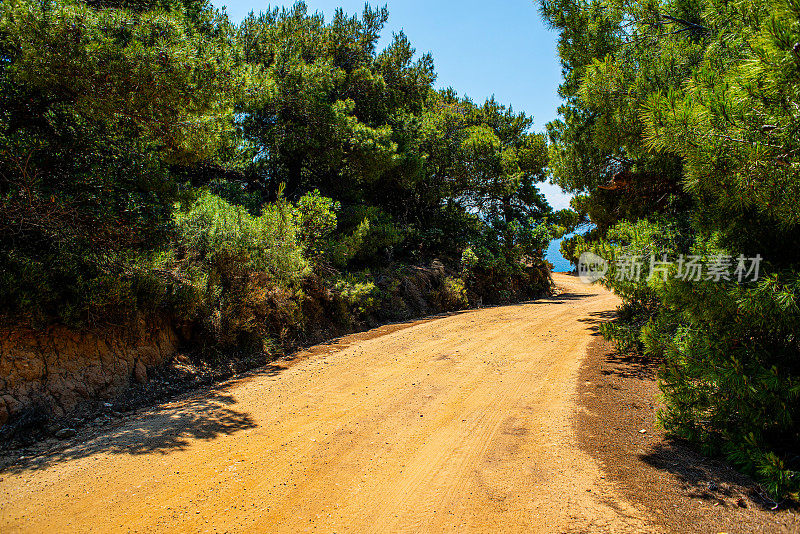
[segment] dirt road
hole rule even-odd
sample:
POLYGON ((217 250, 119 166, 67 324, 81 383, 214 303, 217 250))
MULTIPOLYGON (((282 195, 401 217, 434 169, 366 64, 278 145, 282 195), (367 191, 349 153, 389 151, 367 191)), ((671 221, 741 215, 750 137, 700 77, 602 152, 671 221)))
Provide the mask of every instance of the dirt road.
POLYGON ((386 327, 318 347, 255 375, 143 413, 82 443, 0 476, 0 532, 150 532, 167 531, 200 532, 647 532, 646 518, 618 495, 593 459, 578 449, 573 426, 577 372, 596 325, 616 307, 616 298, 601 289, 580 284, 574 277, 555 275, 562 295, 530 303, 464 312, 436 319, 386 327))

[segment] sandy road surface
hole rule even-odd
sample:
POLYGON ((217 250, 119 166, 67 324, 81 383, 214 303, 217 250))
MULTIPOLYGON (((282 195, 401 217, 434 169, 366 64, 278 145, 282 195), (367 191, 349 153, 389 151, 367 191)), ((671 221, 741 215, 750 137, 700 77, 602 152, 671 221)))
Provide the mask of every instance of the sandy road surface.
POLYGON ((647 530, 645 518, 618 496, 595 462, 575 445, 573 425, 577 371, 596 324, 614 308, 617 299, 602 289, 581 285, 574 277, 555 275, 563 294, 531 303, 464 312, 437 319, 387 327, 314 348, 289 363, 279 364, 255 375, 140 414, 113 429, 20 470, 0 474, 0 532, 62 532, 235 532, 630 532, 647 530))

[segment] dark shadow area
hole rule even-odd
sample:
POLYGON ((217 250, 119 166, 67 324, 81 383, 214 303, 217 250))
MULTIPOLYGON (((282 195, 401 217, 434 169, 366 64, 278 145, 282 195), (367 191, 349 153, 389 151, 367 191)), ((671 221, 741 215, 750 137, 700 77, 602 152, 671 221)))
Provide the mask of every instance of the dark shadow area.
POLYGON ((615 310, 604 310, 606 311, 591 312, 588 319, 582 319, 583 322, 590 322, 598 324, 612 320, 616 318, 618 314, 615 310))
POLYGON ((204 392, 183 401, 177 401, 172 405, 130 416, 113 427, 104 427, 97 435, 88 437, 83 443, 73 443, 5 467, 0 472, 13 473, 42 469, 56 463, 88 457, 100 453, 139 455, 155 453, 164 454, 185 448, 192 440, 212 440, 221 436, 257 427, 249 414, 238 411, 233 407, 236 403, 233 397, 220 391, 214 392, 204 392))
POLYGON ((607 376, 611 375, 623 378, 633 378, 641 380, 646 380, 655 381, 661 361, 652 358, 634 354, 624 354, 617 351, 613 351, 606 356, 605 363, 600 372, 607 376))
POLYGON ((586 323, 592 326, 589 328, 592 332, 591 336, 600 336, 600 325, 604 323, 612 320, 617 317, 617 312, 614 310, 608 311, 592 312, 588 314, 589 316, 585 318, 578 319, 578 322, 586 323))
POLYGON ((660 361, 616 352, 610 342, 597 338, 588 347, 579 377, 579 409, 575 416, 576 435, 581 449, 600 463, 607 480, 613 482, 619 494, 639 509, 646 512, 657 531, 714 534, 722 532, 800 532, 800 516, 784 502, 774 511, 776 504, 753 480, 719 459, 709 458, 686 442, 670 437, 657 421, 657 411, 661 407, 656 376, 660 361))
POLYGON ((726 498, 736 498, 744 488, 751 501, 764 510, 774 510, 778 504, 762 491, 753 480, 724 463, 705 456, 692 448, 690 444, 682 440, 667 437, 652 446, 648 452, 639 456, 641 460, 652 467, 672 474, 683 487, 688 497, 713 502, 724 502, 726 498))
POLYGON ((596 294, 590 293, 566 292, 560 294, 541 298, 531 302, 551 304, 557 304, 584 299, 584 298, 596 296, 596 294))

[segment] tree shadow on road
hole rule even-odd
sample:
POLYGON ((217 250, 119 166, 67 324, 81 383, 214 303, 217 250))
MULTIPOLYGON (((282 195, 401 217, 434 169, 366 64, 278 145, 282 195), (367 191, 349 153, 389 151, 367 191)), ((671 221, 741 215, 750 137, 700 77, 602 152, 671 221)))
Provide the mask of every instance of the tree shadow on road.
POLYGON ((626 378, 632 378, 653 381, 656 379, 661 360, 632 353, 623 353, 615 350, 606 356, 605 363, 600 372, 604 375, 611 375, 626 378))
POLYGON ((586 323, 592 326, 588 329, 592 332, 591 336, 600 336, 600 325, 610 321, 617 317, 617 312, 613 310, 593 312, 588 314, 588 317, 578 319, 578 322, 586 323))
POLYGON ((691 445, 680 439, 667 437, 651 446, 647 453, 638 456, 642 461, 655 468, 672 474, 683 487, 688 497, 725 505, 725 499, 738 498, 742 493, 746 494, 753 503, 765 510, 774 510, 778 504, 769 497, 752 479, 720 461, 706 457, 691 447, 691 445))
POLYGON ((547 304, 562 304, 571 301, 580 300, 586 298, 598 296, 594 293, 570 292, 564 292, 559 294, 540 298, 531 302, 547 304))
POLYGON ((42 469, 57 463, 103 454, 126 454, 131 455, 164 454, 186 448, 192 441, 201 440, 206 441, 241 431, 256 428, 256 424, 250 415, 235 409, 236 400, 222 390, 208 392, 199 392, 186 399, 124 418, 112 427, 89 429, 81 432, 78 438, 85 441, 72 443, 10 465, 0 471, 4 473, 16 473, 42 469))

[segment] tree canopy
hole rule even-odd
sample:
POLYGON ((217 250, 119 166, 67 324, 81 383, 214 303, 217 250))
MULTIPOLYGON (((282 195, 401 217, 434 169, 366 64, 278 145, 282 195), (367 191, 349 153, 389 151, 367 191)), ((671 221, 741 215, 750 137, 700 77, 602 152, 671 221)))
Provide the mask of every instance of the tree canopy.
POLYGON ((560 91, 565 100, 560 119, 549 125, 550 165, 555 181, 578 194, 572 207, 596 225, 592 232, 574 238, 562 247, 575 260, 584 250, 604 254, 611 262, 624 256, 670 258, 673 275, 685 266, 674 259, 690 254, 709 262, 746 257, 763 258, 760 280, 745 282, 711 276, 691 281, 650 275, 628 283, 615 278, 613 267, 607 283, 623 296, 622 321, 606 329, 621 345, 665 361, 660 377, 667 407, 661 417, 670 430, 728 458, 758 476, 775 495, 797 495, 800 481, 797 447, 800 442, 800 361, 798 291, 798 199, 797 109, 800 104, 800 3, 793 0, 734 1, 688 0, 625 2, 601 0, 543 0, 540 9, 560 35, 559 48, 565 79, 560 91))
POLYGON ((532 268, 543 270, 543 250, 560 222, 535 185, 546 177, 547 149, 544 136, 531 132, 531 118, 493 100, 480 104, 433 86, 437 76, 431 54, 418 54, 404 34, 396 34, 386 48, 378 51, 378 40, 390 13, 367 5, 359 17, 337 11, 329 21, 303 4, 251 15, 237 25, 203 0, 8 0, 0 8, 0 290, 4 319, 11 321, 100 323, 139 312, 212 314, 212 307, 244 297, 250 288, 223 296, 244 278, 261 274, 281 286, 329 272, 323 283, 335 288, 337 275, 440 260, 459 273, 464 252, 478 260, 470 291, 486 291, 487 298, 504 299, 526 285, 513 282, 532 268), (270 269, 290 270, 297 275, 271 276, 270 269), (239 261, 248 266, 234 275, 229 269, 239 261), (256 251, 260 246, 282 251, 268 254, 256 251), (266 234, 284 236, 276 242, 266 234))

